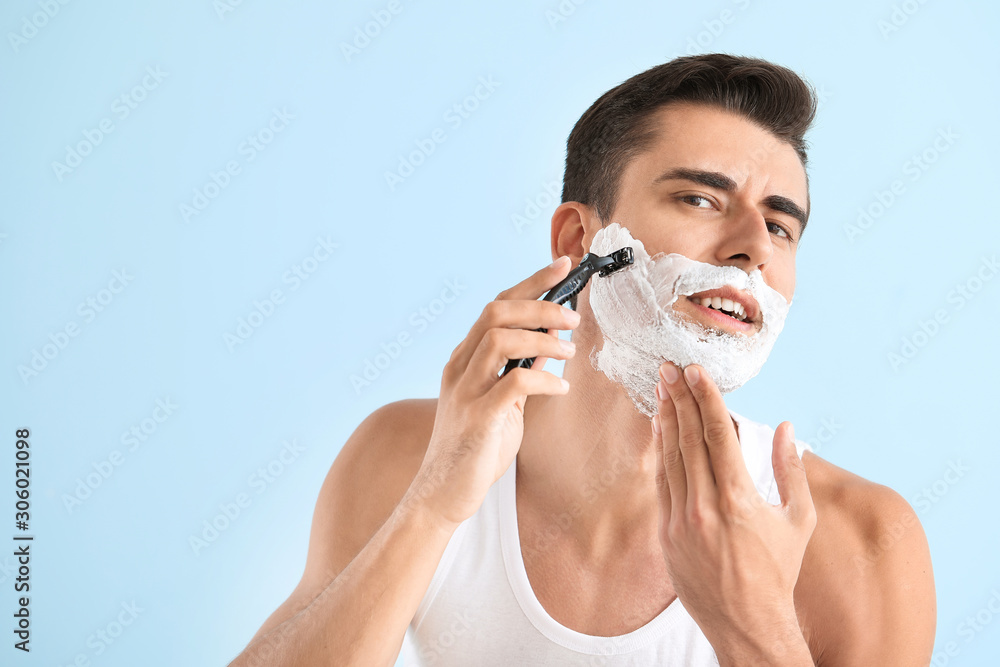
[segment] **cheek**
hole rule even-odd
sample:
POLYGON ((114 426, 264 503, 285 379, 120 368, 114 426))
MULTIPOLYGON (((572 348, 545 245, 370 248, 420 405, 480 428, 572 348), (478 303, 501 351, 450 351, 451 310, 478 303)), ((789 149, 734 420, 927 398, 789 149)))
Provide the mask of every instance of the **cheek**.
POLYGON ((795 288, 795 268, 793 260, 785 263, 780 266, 771 266, 768 271, 764 272, 764 278, 767 285, 778 292, 788 301, 792 301, 795 288))
POLYGON ((713 228, 709 225, 697 226, 661 209, 654 214, 626 221, 616 220, 630 231, 633 237, 642 241, 647 252, 651 255, 662 253, 676 253, 700 261, 713 262, 710 250, 719 240, 709 231, 713 228))

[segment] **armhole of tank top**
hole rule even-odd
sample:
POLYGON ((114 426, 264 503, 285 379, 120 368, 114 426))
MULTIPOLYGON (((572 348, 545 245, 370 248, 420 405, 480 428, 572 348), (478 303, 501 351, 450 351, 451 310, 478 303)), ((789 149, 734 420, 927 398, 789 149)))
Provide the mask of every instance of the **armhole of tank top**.
POLYGON ((465 521, 456 528, 444 551, 426 592, 409 626, 414 632, 418 632, 426 614, 437 595, 453 564, 470 521, 465 521))
MULTIPOLYGON (((771 483, 768 495, 767 502, 774 505, 779 505, 781 502, 780 495, 778 491, 776 481, 774 478, 772 469, 772 476, 771 483)), ((804 453, 806 451, 813 451, 812 447, 807 442, 796 439, 795 444, 800 458, 804 453)))

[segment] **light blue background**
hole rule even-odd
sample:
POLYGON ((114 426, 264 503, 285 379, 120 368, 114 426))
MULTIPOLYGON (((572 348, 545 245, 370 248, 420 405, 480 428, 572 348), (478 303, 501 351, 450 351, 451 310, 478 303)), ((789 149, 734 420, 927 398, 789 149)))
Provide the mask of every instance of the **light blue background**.
POLYGON ((488 300, 550 261, 545 183, 560 187, 565 139, 577 118, 602 92, 644 69, 690 51, 719 51, 767 58, 805 75, 824 96, 810 140, 812 218, 799 253, 797 294, 785 332, 763 374, 729 398, 732 410, 773 425, 787 418, 830 462, 895 489, 913 503, 931 544, 938 596, 938 664, 987 665, 1000 651, 1000 617, 969 637, 958 625, 985 607, 1000 583, 996 513, 996 327, 1000 280, 987 281, 961 310, 948 296, 1000 250, 996 202, 997 5, 984 2, 910 2, 897 30, 883 35, 878 22, 892 20, 893 2, 586 2, 552 23, 560 3, 410 3, 359 53, 347 59, 341 49, 387 3, 245 2, 220 16, 210 0, 178 3, 70 2, 20 45, 10 41, 40 9, 35 1, 15 0, 0 9, 0 156, 0 311, 3 315, 0 513, 4 545, 13 531, 13 430, 32 430, 32 651, 29 657, 11 649, 13 559, 0 556, 0 663, 67 666, 81 653, 97 665, 223 665, 239 651, 302 575, 313 505, 328 468, 354 427, 376 407, 401 398, 436 396, 442 366, 488 300), (383 174, 439 127, 447 139, 406 181, 390 191, 383 174), (186 223, 178 208, 232 159, 242 169, 202 212, 186 223), (242 492, 252 503, 208 546, 195 553, 188 539, 242 492), (413 339, 372 384, 356 392, 349 379, 402 331, 413 339), (107 118, 114 130, 60 182, 51 165, 107 118), (230 351, 224 339, 276 287, 286 298, 247 340, 230 351), (81 328, 38 375, 23 381, 17 370, 71 321, 81 328), (326 235, 340 247, 296 289, 282 279, 326 235), (910 359, 894 369, 887 357, 940 309, 948 318, 910 359), (122 444, 120 434, 152 417, 157 398, 179 406, 134 452, 122 444), (91 322, 77 308, 124 268, 134 278, 91 322), (444 113, 475 90, 479 77, 493 77, 500 86, 457 128, 444 113), (873 224, 851 239, 847 227, 898 178, 906 188, 873 224), (124 460, 71 512, 64 498, 117 449, 124 460), (92 637, 133 600, 142 613, 100 656, 92 637), (275 108, 295 116, 251 162, 240 144, 267 125, 275 108), (410 317, 438 297, 449 279, 467 287, 421 332, 410 317), (293 439, 305 450, 263 489, 251 477, 293 439), (168 73, 124 119, 114 101, 140 84, 148 66, 168 73), (906 164, 949 128, 958 138, 914 181, 906 164), (511 219, 526 212, 526 199, 540 199, 544 210, 519 230, 511 219), (945 477, 954 462, 968 468, 960 477, 945 477))

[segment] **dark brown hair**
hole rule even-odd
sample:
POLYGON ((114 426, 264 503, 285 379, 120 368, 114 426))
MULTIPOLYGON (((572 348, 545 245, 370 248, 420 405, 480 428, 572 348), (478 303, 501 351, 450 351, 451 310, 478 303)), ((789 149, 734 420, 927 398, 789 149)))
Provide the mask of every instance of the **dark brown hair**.
POLYGON ((718 53, 680 57, 637 74, 604 94, 580 117, 568 139, 562 201, 576 201, 593 207, 604 225, 616 208, 622 174, 629 161, 648 148, 656 134, 656 127, 650 122, 654 111, 669 103, 682 102, 703 104, 737 113, 755 123, 795 149, 804 167, 807 161, 804 135, 814 119, 818 102, 814 89, 793 71, 760 59, 718 53))

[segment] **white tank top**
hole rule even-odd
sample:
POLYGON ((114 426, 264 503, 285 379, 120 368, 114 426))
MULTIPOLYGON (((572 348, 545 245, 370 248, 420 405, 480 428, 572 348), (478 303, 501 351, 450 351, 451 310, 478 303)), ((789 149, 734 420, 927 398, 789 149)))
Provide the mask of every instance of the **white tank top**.
MULTIPOLYGON (((549 616, 534 594, 525 571, 519 539, 515 499, 516 462, 504 474, 490 489, 480 509, 454 531, 430 584, 407 631, 407 638, 418 658, 405 666, 440 667, 579 666, 670 665, 698 666, 719 664, 714 651, 699 627, 677 599, 645 625, 627 634, 607 637, 587 635, 565 627, 549 616)), ((739 425, 740 440, 745 462, 761 496, 774 505, 780 503, 771 463, 773 429, 731 413, 739 425)), ((795 441, 799 454, 810 448, 805 442, 795 441)))

